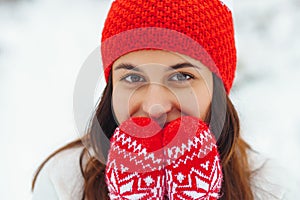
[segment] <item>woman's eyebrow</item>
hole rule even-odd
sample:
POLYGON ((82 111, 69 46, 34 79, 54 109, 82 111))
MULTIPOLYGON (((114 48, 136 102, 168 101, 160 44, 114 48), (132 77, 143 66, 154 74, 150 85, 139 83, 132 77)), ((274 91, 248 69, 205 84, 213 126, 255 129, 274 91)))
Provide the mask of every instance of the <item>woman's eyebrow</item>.
POLYGON ((116 70, 123 69, 130 70, 139 71, 140 73, 141 70, 135 66, 131 64, 127 63, 122 63, 120 64, 113 69, 116 70))
MULTIPOLYGON (((165 70, 167 71, 174 70, 178 69, 191 67, 192 68, 196 68, 200 69, 201 68, 190 63, 185 62, 183 63, 178 63, 170 66, 165 70)), ((143 70, 141 70, 132 64, 126 63, 122 63, 120 64, 113 69, 115 70, 124 69, 128 70, 132 70, 141 72, 143 70)))
POLYGON ((188 67, 194 68, 201 69, 201 68, 197 66, 187 62, 183 62, 185 63, 180 63, 173 65, 172 65, 167 69, 165 70, 167 71, 179 69, 184 68, 190 68, 188 67))

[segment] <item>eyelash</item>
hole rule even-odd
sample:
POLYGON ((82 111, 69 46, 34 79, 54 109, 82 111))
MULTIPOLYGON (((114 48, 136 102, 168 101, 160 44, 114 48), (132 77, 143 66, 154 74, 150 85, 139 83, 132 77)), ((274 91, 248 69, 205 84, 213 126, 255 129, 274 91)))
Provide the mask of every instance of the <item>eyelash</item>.
MULTIPOLYGON (((130 77, 131 76, 137 76, 145 80, 146 79, 142 76, 138 74, 132 73, 131 74, 127 74, 120 78, 120 81, 124 81, 130 84, 138 83, 136 82, 131 82, 126 80, 126 78, 130 77)), ((140 82, 139 80, 138 82, 140 82)))
MULTIPOLYGON (((186 81, 188 81, 195 78, 195 76, 189 73, 183 72, 177 72, 173 74, 172 74, 168 80, 169 81, 182 83, 186 81), (190 77, 185 80, 171 80, 172 78, 176 76, 177 75, 181 75, 187 77, 185 76, 189 76, 190 77)), ((146 79, 142 76, 140 74, 132 73, 131 74, 127 74, 120 78, 120 81, 124 81, 130 84, 136 84, 134 83, 144 82, 146 79), (143 81, 139 81, 131 82, 127 80, 126 79, 132 76, 136 76, 143 79, 143 81)))
POLYGON ((173 74, 172 74, 170 78, 168 80, 172 81, 181 82, 188 81, 195 78, 194 75, 190 74, 191 73, 181 72, 177 72, 173 74), (181 75, 187 77, 185 76, 189 76, 189 78, 185 80, 171 80, 171 78, 172 78, 177 75, 181 75))

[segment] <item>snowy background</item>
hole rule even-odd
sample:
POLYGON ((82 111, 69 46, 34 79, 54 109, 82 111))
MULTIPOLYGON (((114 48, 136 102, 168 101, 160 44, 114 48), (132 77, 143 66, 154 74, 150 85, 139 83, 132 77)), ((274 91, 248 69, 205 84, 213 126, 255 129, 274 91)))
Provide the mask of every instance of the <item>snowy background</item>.
MULTIPOLYGON (((0 187, 1 199, 10 199, 15 200, 31 198, 30 185, 36 168, 53 150, 78 137, 73 117, 73 92, 76 79, 82 64, 90 53, 99 45, 102 26, 109 7, 109 0, 0 0, 0 151, 1 155, 0 176, 0 187)), ((272 160, 278 168, 276 180, 287 188, 286 199, 298 199, 297 190, 300 186, 300 111, 298 103, 300 99, 300 52, 300 0, 245 0, 233 2, 236 30, 236 38, 239 62, 236 80, 231 93, 231 97, 240 115, 243 135, 253 148, 272 160)))

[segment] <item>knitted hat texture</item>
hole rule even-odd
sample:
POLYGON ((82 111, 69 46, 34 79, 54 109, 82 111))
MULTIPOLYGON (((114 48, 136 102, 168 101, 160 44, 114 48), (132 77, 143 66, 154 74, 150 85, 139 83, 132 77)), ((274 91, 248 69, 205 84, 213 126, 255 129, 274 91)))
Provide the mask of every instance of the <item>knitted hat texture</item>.
POLYGON ((229 93, 234 79, 236 67, 236 50, 234 36, 234 30, 232 13, 228 7, 220 0, 115 0, 112 4, 106 19, 102 33, 101 44, 101 51, 106 81, 109 76, 113 62, 121 56, 127 53, 139 50, 152 49, 164 50, 176 52, 183 54, 200 61, 222 79, 226 92, 229 93))

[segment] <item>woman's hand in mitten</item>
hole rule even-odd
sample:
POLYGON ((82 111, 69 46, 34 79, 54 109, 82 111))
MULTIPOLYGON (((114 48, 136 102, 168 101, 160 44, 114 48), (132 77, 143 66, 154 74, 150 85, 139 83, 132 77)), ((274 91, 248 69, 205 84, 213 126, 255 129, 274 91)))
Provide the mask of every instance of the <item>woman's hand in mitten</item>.
POLYGON ((207 125, 202 121, 197 118, 188 116, 184 116, 173 121, 164 128, 164 146, 165 156, 166 184, 168 195, 170 200, 184 199, 188 200, 195 199, 211 200, 219 198, 219 194, 222 182, 222 172, 220 164, 220 160, 214 135, 211 133, 207 125))
POLYGON ((131 118, 121 124, 115 131, 111 139, 111 143, 106 170, 106 182, 108 186, 110 199, 135 199, 135 200, 139 199, 143 200, 150 199, 163 199, 164 187, 164 179, 165 181, 163 166, 162 133, 161 127, 159 125, 149 118, 141 117, 131 118))

